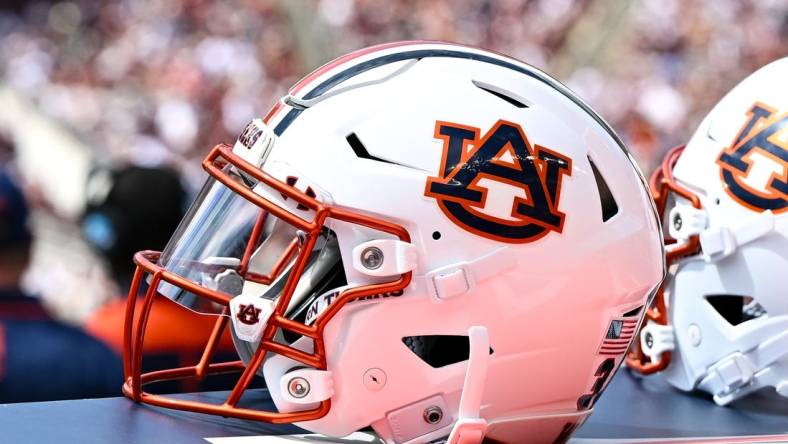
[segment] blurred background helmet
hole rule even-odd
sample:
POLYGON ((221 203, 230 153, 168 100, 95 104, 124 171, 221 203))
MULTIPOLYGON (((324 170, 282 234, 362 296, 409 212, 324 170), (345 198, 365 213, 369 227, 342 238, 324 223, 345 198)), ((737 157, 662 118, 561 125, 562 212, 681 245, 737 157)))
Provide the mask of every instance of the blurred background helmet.
POLYGON ((642 175, 612 129, 573 93, 541 71, 509 57, 474 48, 443 43, 401 42, 366 49, 338 58, 299 81, 265 118, 250 122, 234 146, 217 145, 202 163, 210 177, 162 253, 143 251, 134 257, 139 266, 128 303, 144 305, 139 315, 127 323, 126 378, 124 393, 132 399, 160 406, 277 423, 292 422, 308 430, 337 437, 371 426, 387 443, 427 442, 449 436, 477 440, 551 442, 565 440, 584 420, 624 356, 648 300, 664 277, 663 243, 658 219, 642 175), (157 292, 201 314, 216 316, 216 329, 199 364, 140 375, 146 316, 157 292), (197 377, 234 370, 243 373, 224 404, 172 399, 143 391, 142 384, 173 377, 197 377), (213 346, 229 323, 242 361, 209 364, 213 346), (264 412, 245 391, 254 378, 263 378, 277 409, 264 412), (150 286, 145 298, 134 298, 139 286, 150 286))
POLYGON ((788 57, 759 69, 733 88, 708 114, 686 146, 672 150, 652 179, 652 185, 668 238, 667 255, 670 272, 640 335, 639 346, 630 356, 629 365, 644 373, 662 372, 666 380, 683 391, 697 389, 710 393, 718 404, 725 404, 764 387, 774 387, 782 396, 788 396, 788 307, 784 273, 788 268, 788 89, 784 86, 788 75, 788 57))

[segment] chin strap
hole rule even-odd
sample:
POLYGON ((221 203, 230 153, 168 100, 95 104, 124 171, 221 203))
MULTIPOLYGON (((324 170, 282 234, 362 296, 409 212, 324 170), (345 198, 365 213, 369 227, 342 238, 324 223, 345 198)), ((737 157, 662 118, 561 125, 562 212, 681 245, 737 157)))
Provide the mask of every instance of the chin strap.
POLYGON ((752 350, 744 353, 737 352, 725 357, 710 367, 706 375, 698 384, 698 388, 713 394, 714 401, 719 405, 725 405, 747 394, 766 386, 774 386, 778 394, 788 397, 788 380, 783 380, 784 376, 772 370, 772 364, 788 355, 788 330, 760 344, 752 350))
POLYGON ((470 354, 460 402, 459 416, 449 436, 447 444, 481 444, 487 430, 487 421, 479 417, 481 402, 487 374, 489 359, 489 339, 487 327, 475 326, 469 329, 470 354))

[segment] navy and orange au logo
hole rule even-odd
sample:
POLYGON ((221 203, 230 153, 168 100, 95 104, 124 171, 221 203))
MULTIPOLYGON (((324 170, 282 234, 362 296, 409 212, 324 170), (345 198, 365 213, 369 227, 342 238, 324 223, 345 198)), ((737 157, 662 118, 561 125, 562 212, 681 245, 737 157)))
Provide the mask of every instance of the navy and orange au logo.
POLYGON ((500 119, 487 133, 480 137, 480 129, 459 124, 437 121, 435 129, 435 137, 444 141, 439 177, 428 177, 424 194, 435 199, 443 213, 463 229, 484 237, 507 243, 525 243, 535 241, 553 231, 558 233, 562 231, 565 216, 558 208, 563 175, 571 175, 571 159, 539 145, 532 146, 518 124, 500 119))
POLYGON ((776 110, 760 103, 755 103, 748 113, 748 119, 729 148, 723 150, 717 161, 721 169, 720 174, 727 193, 735 200, 746 207, 756 211, 772 210, 775 214, 788 210, 788 112, 778 116, 776 110))
POLYGON ((260 314, 263 309, 257 308, 252 304, 243 305, 245 304, 239 305, 239 310, 236 316, 239 321, 245 324, 250 325, 254 325, 260 322, 260 314))

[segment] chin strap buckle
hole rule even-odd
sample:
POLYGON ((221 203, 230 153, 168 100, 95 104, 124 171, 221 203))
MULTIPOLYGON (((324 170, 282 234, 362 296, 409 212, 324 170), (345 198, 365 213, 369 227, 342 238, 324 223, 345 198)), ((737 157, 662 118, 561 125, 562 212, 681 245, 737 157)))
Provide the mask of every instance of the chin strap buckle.
POLYGON ((752 382, 757 370, 748 357, 741 353, 736 353, 720 361, 709 369, 706 376, 699 382, 698 387, 713 394, 714 401, 719 405, 725 405, 737 398, 741 396, 740 390, 744 388, 752 382))
POLYGON ((481 444, 488 428, 487 421, 479 417, 480 407, 488 369, 490 351, 488 331, 486 327, 474 326, 469 329, 470 354, 460 402, 459 417, 455 423, 449 436, 447 444, 481 444))
POLYGON ((713 394, 714 401, 720 405, 724 405, 766 386, 773 386, 779 395, 788 397, 788 382, 779 370, 779 363, 775 368, 775 363, 784 359, 788 353, 788 330, 759 343, 756 347, 747 352, 737 352, 723 358, 709 368, 705 376, 698 384, 698 388, 713 394))
POLYGON ((640 345, 642 352, 654 362, 658 361, 661 357, 663 353, 675 350, 675 336, 673 327, 665 325, 649 322, 642 329, 640 333, 640 345))

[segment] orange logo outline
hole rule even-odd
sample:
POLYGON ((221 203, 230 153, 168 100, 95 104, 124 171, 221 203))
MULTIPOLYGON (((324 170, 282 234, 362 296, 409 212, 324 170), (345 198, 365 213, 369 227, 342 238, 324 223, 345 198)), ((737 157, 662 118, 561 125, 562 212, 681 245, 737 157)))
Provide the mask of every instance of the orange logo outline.
POLYGON ((507 243, 526 243, 535 241, 545 236, 551 231, 562 233, 565 216, 558 208, 564 175, 571 176, 572 160, 565 156, 543 146, 531 144, 520 125, 500 119, 481 138, 479 128, 443 121, 436 121, 434 137, 443 141, 441 164, 438 176, 427 177, 424 195, 436 199, 440 210, 454 223, 467 231, 486 238, 507 243), (489 191, 478 183, 484 178, 521 188, 526 197, 513 197, 511 216, 517 220, 501 219, 478 210, 486 206, 489 191), (502 160, 503 153, 509 153, 511 161, 502 160))

